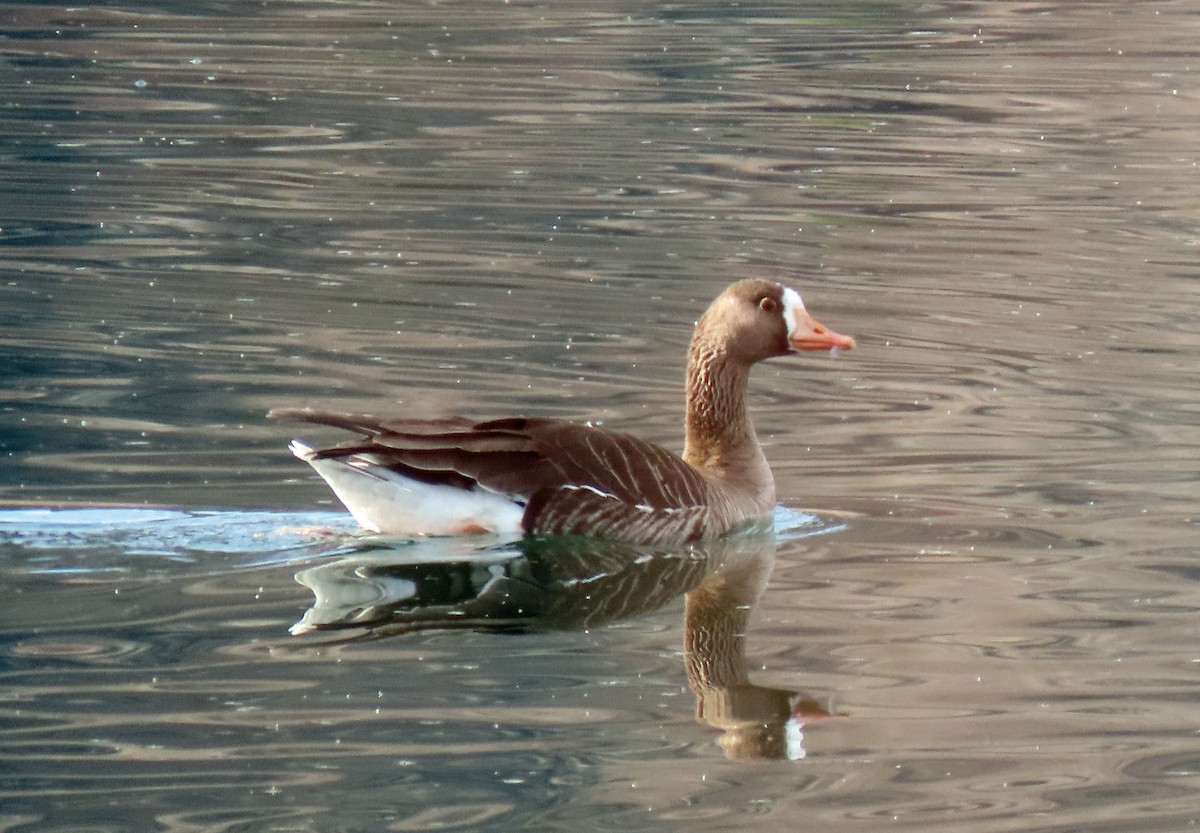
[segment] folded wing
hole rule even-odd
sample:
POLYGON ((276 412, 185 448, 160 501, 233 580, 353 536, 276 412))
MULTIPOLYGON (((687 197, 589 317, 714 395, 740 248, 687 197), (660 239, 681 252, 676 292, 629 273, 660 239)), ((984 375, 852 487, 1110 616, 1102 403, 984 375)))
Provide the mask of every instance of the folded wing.
POLYGON ((359 460, 422 483, 505 496, 524 506, 523 529, 531 534, 587 534, 646 543, 672 543, 711 535, 711 487, 703 474, 663 448, 626 434, 560 420, 515 418, 475 423, 465 419, 415 420, 304 410, 272 411, 271 418, 296 420, 341 428, 360 435, 353 440, 312 452, 312 460, 359 460))

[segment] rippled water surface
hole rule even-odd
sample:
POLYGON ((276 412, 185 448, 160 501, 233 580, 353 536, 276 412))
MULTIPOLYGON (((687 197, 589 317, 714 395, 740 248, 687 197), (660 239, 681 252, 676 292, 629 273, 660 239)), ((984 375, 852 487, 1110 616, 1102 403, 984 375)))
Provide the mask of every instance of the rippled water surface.
POLYGON ((1192 829, 1200 820, 1200 565, 1197 560, 1200 187, 1200 16, 1191 2, 763 3, 304 2, 157 2, 69 6, 5 3, 0 15, 0 547, 0 830, 516 830, 1159 831, 1192 829), (387 541, 361 535, 285 446, 289 429, 262 419, 272 405, 600 419, 678 449, 684 353, 694 318, 730 279, 766 275, 795 285, 822 321, 859 339, 852 353, 778 360, 755 371, 751 403, 780 487, 775 529, 671 554, 504 546, 481 541, 387 541))

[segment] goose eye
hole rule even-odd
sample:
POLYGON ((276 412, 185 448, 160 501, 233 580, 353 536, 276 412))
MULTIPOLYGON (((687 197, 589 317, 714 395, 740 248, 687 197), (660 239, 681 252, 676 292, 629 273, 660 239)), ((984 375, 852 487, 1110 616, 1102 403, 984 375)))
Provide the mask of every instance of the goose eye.
POLYGON ((773 314, 779 312, 779 304, 773 297, 765 296, 759 300, 758 304, 759 308, 765 312, 773 314))

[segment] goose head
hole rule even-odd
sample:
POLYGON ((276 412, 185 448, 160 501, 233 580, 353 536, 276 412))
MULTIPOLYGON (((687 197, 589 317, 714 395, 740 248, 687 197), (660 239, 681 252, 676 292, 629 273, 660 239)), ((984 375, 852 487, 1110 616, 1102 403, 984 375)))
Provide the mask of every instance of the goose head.
POLYGON ((796 291, 771 281, 750 279, 735 283, 713 302, 698 322, 696 332, 696 345, 745 365, 798 351, 849 349, 855 346, 853 338, 834 332, 819 322, 808 313, 800 296, 796 291))

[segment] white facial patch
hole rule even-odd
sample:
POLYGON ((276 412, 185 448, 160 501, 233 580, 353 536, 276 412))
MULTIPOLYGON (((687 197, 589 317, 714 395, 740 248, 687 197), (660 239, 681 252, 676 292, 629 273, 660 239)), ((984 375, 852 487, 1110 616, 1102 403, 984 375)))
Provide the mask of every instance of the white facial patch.
POLYGON ((801 297, 797 292, 790 288, 783 289, 783 316, 786 324, 789 340, 794 336, 794 330, 798 312, 805 312, 805 307, 801 297))

